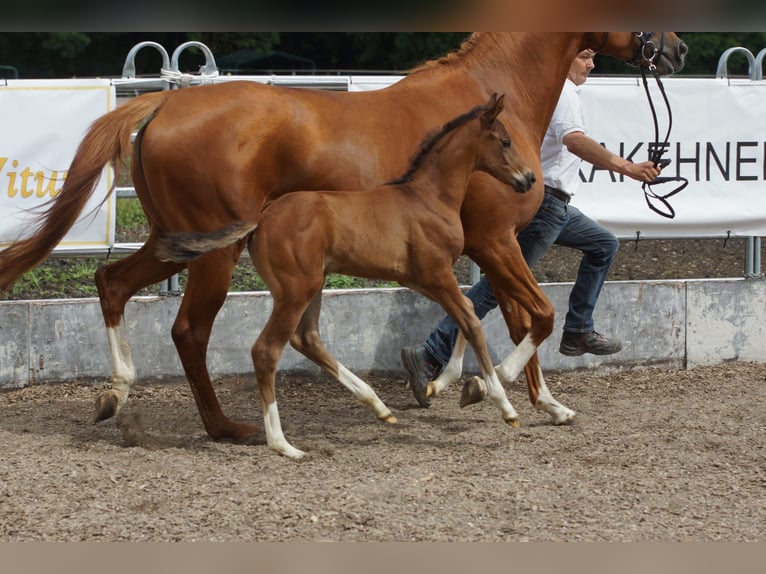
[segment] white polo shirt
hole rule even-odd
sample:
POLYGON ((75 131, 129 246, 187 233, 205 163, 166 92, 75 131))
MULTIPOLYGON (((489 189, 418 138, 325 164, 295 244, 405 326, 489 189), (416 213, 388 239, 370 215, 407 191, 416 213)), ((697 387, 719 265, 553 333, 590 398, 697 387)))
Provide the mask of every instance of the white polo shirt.
POLYGON ((545 185, 559 189, 572 196, 576 193, 580 182, 578 171, 582 160, 577 156, 569 152, 563 142, 564 137, 573 132, 578 132, 588 133, 579 87, 567 77, 550 123, 546 131, 541 148, 541 159, 545 185))

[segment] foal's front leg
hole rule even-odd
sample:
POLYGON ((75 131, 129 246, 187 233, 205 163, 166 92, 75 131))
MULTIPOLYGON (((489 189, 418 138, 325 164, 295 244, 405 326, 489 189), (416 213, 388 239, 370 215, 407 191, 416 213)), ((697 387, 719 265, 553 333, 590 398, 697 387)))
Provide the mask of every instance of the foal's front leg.
MULTIPOLYGON (((485 336, 480 321, 474 312, 472 303, 460 290, 453 274, 448 277, 444 277, 439 284, 437 276, 433 277, 433 287, 423 291, 436 301, 440 303, 447 313, 451 316, 474 350, 478 360, 485 387, 487 393, 499 409, 506 423, 515 427, 519 426, 518 415, 509 400, 495 372, 487 349, 485 336)), ((430 389, 436 388, 429 384, 430 389)), ((460 345, 460 336, 457 341, 460 345)))
POLYGON ((463 370, 463 361, 465 352, 467 345, 467 341, 462 331, 459 330, 454 348, 449 361, 437 378, 429 382, 426 391, 426 397, 432 397, 441 393, 452 384, 460 380, 463 370))

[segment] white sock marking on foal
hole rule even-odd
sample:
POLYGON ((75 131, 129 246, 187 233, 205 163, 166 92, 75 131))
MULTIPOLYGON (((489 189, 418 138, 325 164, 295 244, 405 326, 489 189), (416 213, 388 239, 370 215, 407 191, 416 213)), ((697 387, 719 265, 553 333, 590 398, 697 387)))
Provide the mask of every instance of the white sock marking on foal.
POLYGON ((432 383, 432 388, 435 397, 451 384, 459 381, 463 371, 463 362, 467 341, 462 332, 459 332, 453 352, 447 365, 432 383))
POLYGON ((519 344, 500 365, 496 366, 495 370, 500 380, 505 383, 510 383, 516 380, 526 364, 536 351, 537 347, 532 342, 531 335, 527 334, 519 344))
POLYGON ((357 400, 371 408, 379 419, 383 419, 391 416, 391 412, 368 384, 354 374, 341 364, 337 362, 338 378, 339 382, 353 393, 357 400))
POLYGON ((264 425, 268 446, 273 450, 287 457, 296 459, 302 457, 305 453, 293 447, 286 439, 283 433, 276 401, 266 407, 264 414, 264 425))
POLYGON ((501 411, 503 418, 506 422, 513 421, 517 421, 518 417, 517 413, 510 402, 500 381, 494 370, 484 379, 487 387, 487 394, 501 411))

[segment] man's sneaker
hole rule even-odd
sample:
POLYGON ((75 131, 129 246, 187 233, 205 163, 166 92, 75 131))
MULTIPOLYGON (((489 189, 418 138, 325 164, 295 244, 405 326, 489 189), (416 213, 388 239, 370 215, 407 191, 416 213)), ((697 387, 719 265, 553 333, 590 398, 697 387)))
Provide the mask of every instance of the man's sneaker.
POLYGON ((594 331, 586 333, 575 333, 564 331, 559 350, 561 354, 569 356, 579 356, 585 353, 589 353, 597 355, 607 355, 619 352, 623 346, 619 339, 611 339, 594 331))
POLYGON ((424 345, 420 344, 409 347, 405 347, 401 349, 401 357, 403 365, 408 373, 408 382, 419 405, 424 408, 430 407, 431 401, 426 395, 427 385, 440 374, 442 367, 429 352, 424 345))

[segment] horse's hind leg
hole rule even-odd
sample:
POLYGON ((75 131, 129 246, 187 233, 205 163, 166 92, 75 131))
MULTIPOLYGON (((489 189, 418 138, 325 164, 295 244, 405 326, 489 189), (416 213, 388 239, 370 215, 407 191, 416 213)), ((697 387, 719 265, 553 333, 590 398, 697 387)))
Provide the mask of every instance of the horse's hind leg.
POLYGON ((95 280, 98 290, 101 308, 106 328, 112 363, 111 388, 100 395, 96 401, 95 422, 107 419, 116 415, 126 402, 130 392, 137 379, 136 371, 124 321, 124 313, 127 302, 139 289, 159 282, 182 270, 184 265, 160 262, 153 254, 153 241, 151 236, 143 247, 131 255, 102 267, 96 271, 95 280))
POLYGON ((314 297, 302 317, 295 332, 290 340, 291 345, 297 350, 329 373, 354 394, 357 400, 371 408, 379 420, 390 423, 397 421, 387 406, 381 400, 369 385, 351 372, 329 353, 322 341, 319 333, 318 324, 321 307, 321 300, 322 294, 320 289, 314 297))
POLYGON ((182 364, 193 393, 199 412, 208 435, 215 440, 228 439, 240 442, 248 441, 258 430, 256 426, 232 421, 223 414, 212 384, 206 363, 207 348, 214 321, 218 311, 225 301, 232 274, 242 246, 240 245, 213 252, 190 263, 187 285, 181 305, 172 329, 172 335, 182 364))

